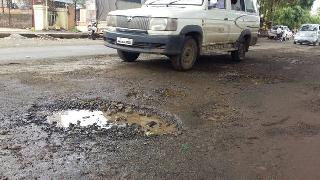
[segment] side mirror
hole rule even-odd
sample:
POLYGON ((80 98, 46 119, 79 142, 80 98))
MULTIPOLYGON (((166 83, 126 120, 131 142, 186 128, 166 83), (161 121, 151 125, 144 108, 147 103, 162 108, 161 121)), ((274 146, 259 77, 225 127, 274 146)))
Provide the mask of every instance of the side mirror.
POLYGON ((218 4, 217 0, 209 0, 208 3, 208 9, 216 8, 218 4))

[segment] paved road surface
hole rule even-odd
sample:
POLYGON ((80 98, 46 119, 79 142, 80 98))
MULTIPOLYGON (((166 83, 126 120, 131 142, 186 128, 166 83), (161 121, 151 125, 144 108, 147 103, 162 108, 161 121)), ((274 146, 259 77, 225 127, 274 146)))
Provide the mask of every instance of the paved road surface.
POLYGON ((56 58, 65 57, 80 56, 99 55, 116 53, 116 51, 112 49, 108 48, 103 45, 78 45, 74 46, 59 46, 37 47, 24 47, 4 48, 0 48, 0 63, 3 62, 13 61, 20 60, 39 59, 56 58))

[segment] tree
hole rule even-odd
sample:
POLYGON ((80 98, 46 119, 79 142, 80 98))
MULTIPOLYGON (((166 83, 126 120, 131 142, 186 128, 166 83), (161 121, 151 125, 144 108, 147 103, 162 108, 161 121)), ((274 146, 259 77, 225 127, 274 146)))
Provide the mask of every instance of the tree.
POLYGON ((314 0, 299 0, 299 4, 302 8, 306 9, 310 9, 312 6, 314 2, 314 0))
POLYGON ((278 24, 286 25, 291 28, 299 28, 302 24, 309 23, 320 24, 320 17, 318 16, 311 16, 310 11, 309 9, 306 9, 302 7, 299 5, 294 5, 296 6, 288 7, 284 7, 280 9, 278 9, 276 13, 276 18, 277 16, 275 23, 278 24))
POLYGON ((261 0, 260 3, 261 7, 260 9, 260 13, 264 15, 264 20, 265 18, 266 22, 270 22, 270 21, 274 24, 281 24, 286 25, 292 28, 296 28, 300 26, 302 24, 312 20, 313 21, 317 21, 317 19, 315 18, 311 18, 310 13, 309 13, 312 6, 315 0, 261 0))

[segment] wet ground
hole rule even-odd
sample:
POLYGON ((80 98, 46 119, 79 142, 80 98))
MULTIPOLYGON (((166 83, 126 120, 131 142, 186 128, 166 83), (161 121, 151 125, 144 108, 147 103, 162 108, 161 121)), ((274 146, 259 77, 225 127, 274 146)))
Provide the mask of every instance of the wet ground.
MULTIPOLYGON (((162 56, 143 56, 135 63, 123 63, 114 55, 106 55, 6 62, 0 64, 0 179, 52 179, 244 179, 319 179, 320 153, 320 47, 294 45, 290 42, 283 43, 266 40, 263 40, 248 53, 247 60, 240 63, 232 63, 229 56, 202 57, 190 72, 177 72, 173 70, 167 58, 162 56), (93 123, 85 127, 78 123, 64 128, 49 120, 51 116, 64 114, 69 111, 102 112, 105 118, 113 116, 114 122, 124 122, 125 126, 118 125, 112 128, 102 128, 93 123), (160 125, 169 128, 170 133, 144 133, 160 125)), ((86 119, 88 115, 80 117, 86 119)))

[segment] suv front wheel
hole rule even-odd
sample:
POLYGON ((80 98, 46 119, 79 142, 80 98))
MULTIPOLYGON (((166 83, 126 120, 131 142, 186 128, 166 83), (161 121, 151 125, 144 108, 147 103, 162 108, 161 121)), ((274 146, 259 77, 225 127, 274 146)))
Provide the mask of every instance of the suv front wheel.
POLYGON ((183 71, 190 70, 193 66, 198 57, 198 49, 199 51, 198 45, 196 41, 193 37, 189 36, 186 36, 184 42, 183 47, 181 53, 181 54, 173 56, 170 57, 170 59, 175 70, 183 71))
POLYGON ((128 62, 134 62, 139 57, 140 53, 126 52, 128 51, 117 50, 117 52, 119 56, 123 61, 128 62))
POLYGON ((238 46, 238 50, 234 51, 231 52, 231 56, 233 61, 238 62, 239 62, 245 59, 246 49, 246 45, 247 47, 245 40, 244 42, 240 42, 238 46))

